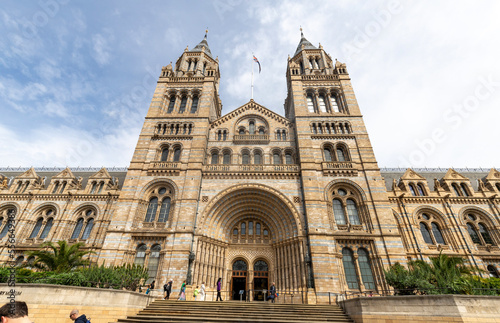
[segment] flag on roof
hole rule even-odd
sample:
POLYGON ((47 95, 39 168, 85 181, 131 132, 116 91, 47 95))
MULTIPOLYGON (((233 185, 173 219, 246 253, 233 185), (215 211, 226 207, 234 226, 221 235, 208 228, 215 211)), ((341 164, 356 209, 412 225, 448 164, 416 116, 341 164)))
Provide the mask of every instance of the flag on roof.
POLYGON ((254 56, 253 55, 253 60, 258 63, 259 67, 259 74, 261 71, 261 66, 259 60, 254 56))

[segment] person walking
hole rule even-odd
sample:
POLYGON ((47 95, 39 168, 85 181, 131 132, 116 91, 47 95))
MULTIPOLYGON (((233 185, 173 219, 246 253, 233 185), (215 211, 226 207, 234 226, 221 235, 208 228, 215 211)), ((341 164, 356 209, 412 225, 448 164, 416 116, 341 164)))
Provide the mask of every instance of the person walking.
POLYGON ((173 281, 171 278, 164 286, 164 292, 165 296, 164 299, 168 300, 171 293, 172 285, 173 281))
POLYGON ((178 300, 182 300, 185 301, 186 299, 185 291, 186 287, 186 281, 184 281, 181 286, 181 287, 178 300))
POLYGON ((217 296, 216 301, 219 301, 220 298, 220 301, 223 301, 221 295, 221 291, 222 285, 221 278, 218 278, 217 285, 217 296))
POLYGON ((200 301, 204 301, 205 299, 205 287, 204 282, 202 282, 199 292, 198 300, 200 301))
POLYGON ((271 300, 272 303, 275 303, 276 294, 276 290, 275 283, 273 282, 270 288, 269 293, 270 294, 267 298, 267 300, 271 300))
POLYGON ((199 290, 199 286, 196 286, 195 290, 194 288, 193 297, 196 302, 198 300, 199 290))

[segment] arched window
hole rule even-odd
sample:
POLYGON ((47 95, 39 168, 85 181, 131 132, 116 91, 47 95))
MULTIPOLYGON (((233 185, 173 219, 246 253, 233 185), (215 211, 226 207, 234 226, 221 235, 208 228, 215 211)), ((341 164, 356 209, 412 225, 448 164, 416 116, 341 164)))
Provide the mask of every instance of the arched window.
POLYGON ((212 165, 218 164, 219 155, 218 152, 213 152, 211 158, 211 164, 214 164, 212 165))
POLYGON ((467 186, 465 183, 461 183, 460 186, 464 197, 465 196, 470 196, 467 186))
POLYGON ((357 289, 359 288, 354 261, 353 253, 352 253, 351 249, 347 248, 343 248, 342 251, 342 257, 345 275, 347 284, 348 284, 348 288, 353 289, 357 289))
POLYGON ((59 182, 56 182, 53 189, 52 194, 55 194, 57 191, 59 187, 59 182))
POLYGON ((434 243, 430 235, 430 233, 426 224, 422 222, 420 224, 420 230, 425 242, 428 244, 434 244, 434 243))
POLYGON ((102 191, 104 187, 104 182, 101 182, 98 190, 97 194, 101 194, 102 191))
POLYGON ((190 113, 195 113, 197 112, 198 104, 199 99, 197 95, 195 95, 192 100, 191 110, 190 113))
MULTIPOLYGON (((13 223, 12 222, 12 220, 8 218, 7 217, 7 221, 5 221, 5 223, 1 232, 0 233, 0 239, 4 238, 7 234, 9 229, 9 224, 13 223)), ((10 209, 6 211, 8 215, 8 212, 12 209, 10 209)), ((2 223, 3 225, 3 220, 2 223)))
POLYGON ((260 223, 256 223, 256 235, 261 235, 261 225, 260 223))
POLYGON ((331 103, 331 107, 333 112, 339 112, 339 107, 336 95, 332 93, 330 103, 331 103))
POLYGON ((40 230, 42 226, 43 222, 43 218, 39 218, 36 223, 34 229, 32 231, 31 235, 29 237, 30 239, 35 238, 37 237, 40 230))
POLYGON ((245 235, 246 233, 246 224, 247 223, 243 222, 241 224, 241 230, 240 230, 242 235, 245 235))
POLYGON ((175 95, 172 95, 170 99, 170 100, 168 108, 167 113, 172 113, 173 110, 175 106, 175 103, 176 99, 175 95))
POLYGON ((254 155, 254 164, 262 164, 262 157, 260 153, 261 152, 256 152, 254 155))
POLYGON ((421 196, 426 196, 424 188, 422 184, 420 183, 418 183, 417 186, 418 191, 421 196))
POLYGON ((156 197, 154 197, 150 199, 147 211, 146 213, 145 222, 153 222, 155 219, 156 214, 158 205, 158 198, 156 197))
POLYGON ((217 140, 220 141, 222 140, 222 132, 220 129, 217 134, 217 140))
POLYGON ((348 199, 346 203, 348 216, 349 218, 350 223, 354 225, 358 225, 360 224, 357 206, 355 202, 351 199, 348 199))
POLYGON ((151 251, 148 262, 148 273, 149 277, 146 283, 150 283, 154 280, 156 279, 157 272, 159 263, 161 247, 158 245, 156 245, 151 248, 151 251))
POLYGON ((489 276, 495 278, 499 278, 499 275, 497 271, 493 265, 489 265, 488 264, 487 269, 489 273, 489 276))
POLYGON ((268 265, 265 261, 261 260, 258 260, 254 265, 254 271, 268 271, 269 269, 268 265))
POLYGON ((17 256, 16 262, 16 266, 19 266, 17 267, 21 266, 24 261, 24 256, 19 256, 18 258, 17 256))
POLYGON ((136 256, 134 262, 134 264, 141 266, 143 266, 145 261, 147 246, 143 244, 139 246, 138 247, 136 250, 136 256))
POLYGON ((494 245, 493 241, 490 235, 488 230, 486 228, 484 224, 480 223, 478 223, 479 231, 486 245, 487 244, 494 245))
POLYGON ((162 150, 161 157, 160 161, 167 161, 169 152, 169 149, 167 148, 163 148, 162 150))
POLYGON ((44 228, 40 237, 40 239, 45 239, 48 235, 50 231, 53 224, 53 218, 49 218, 46 223, 44 228))
POLYGON ((264 128, 259 128, 259 135, 264 135, 265 133, 264 128))
POLYGON ((250 159, 249 154, 247 151, 244 151, 242 154, 242 164, 248 164, 250 163, 250 159))
POLYGON ((469 223, 467 223, 467 229, 473 243, 477 244, 481 244, 481 242, 479 238, 478 234, 475 228, 469 223))
POLYGON ((158 222, 166 222, 168 219, 170 208, 171 202, 171 198, 169 197, 165 197, 167 198, 164 198, 161 205, 160 212, 158 220, 158 222))
POLYGON ((92 230, 94 224, 94 220, 95 219, 91 218, 87 220, 87 224, 86 225, 83 233, 81 239, 84 240, 88 239, 92 230))
POLYGON ((20 190, 22 186, 22 182, 19 182, 17 187, 14 193, 18 193, 20 190))
POLYGON ((96 182, 93 182, 91 189, 91 190, 90 194, 94 194, 96 190, 97 184, 96 182))
POLYGON ((281 164, 281 158, 279 153, 278 152, 274 152, 273 155, 273 164, 281 164))
POLYGON ((283 130, 282 133, 282 140, 287 140, 287 135, 285 130, 283 130))
POLYGON ((345 215, 344 210, 342 204, 340 200, 334 199, 332 203, 333 205, 333 209, 335 221, 337 224, 338 225, 345 225, 346 223, 345 215))
POLYGON ((78 238, 83 227, 84 220, 83 218, 79 218, 76 225, 72 235, 71 238, 72 239, 76 239, 78 238))
POLYGON ((343 149, 339 147, 337 149, 337 160, 340 162, 346 161, 346 156, 343 149))
POLYGON ((223 132, 223 141, 226 141, 227 139, 227 132, 225 129, 223 132))
POLYGON ((453 183, 452 186, 456 195, 457 196, 461 196, 460 190, 457 184, 455 183, 453 183))
POLYGON ((319 103, 320 111, 325 113, 327 112, 326 107, 326 103, 325 96, 322 94, 320 94, 319 97, 319 103))
POLYGON ((276 134, 276 138, 277 140, 281 140, 281 131, 279 130, 277 130, 276 134))
POLYGON ((255 123, 252 121, 250 121, 249 126, 249 134, 253 135, 254 133, 255 135, 255 123))
POLYGON ((226 151, 223 154, 223 164, 227 164, 226 165, 231 163, 231 157, 230 152, 226 151))
POLYGON ((306 97, 307 103, 308 111, 312 113, 316 112, 315 111, 314 105, 313 98, 312 94, 307 94, 307 99, 306 97))
POLYGON ((417 196, 417 193, 416 192, 413 184, 409 184, 409 188, 411 193, 413 196, 417 196))
POLYGON ((446 244, 444 240, 440 229, 437 223, 433 222, 431 223, 432 231, 433 235, 435 240, 437 244, 441 244, 444 245, 446 244))
POLYGON ((175 148, 174 152, 174 156, 173 160, 174 162, 178 162, 180 161, 181 149, 179 148, 175 148))
POLYGON ((286 153, 285 156, 286 165, 287 164, 293 164, 293 159, 291 154, 290 153, 286 153))
POLYGON ((324 157, 326 162, 331 162, 332 160, 332 158, 331 149, 327 147, 328 148, 324 148, 324 157))
POLYGON ((366 289, 370 289, 373 290, 375 289, 375 285, 371 267, 368 252, 364 249, 362 248, 358 250, 358 263, 361 275, 362 281, 366 289))
POLYGON ((184 113, 186 107, 187 101, 187 97, 185 96, 184 95, 181 99, 181 105, 180 103, 179 113, 184 113))
POLYGON ((244 128, 240 128, 239 131, 239 135, 245 135, 245 129, 244 128))
POLYGON ((316 124, 312 124, 312 129, 314 134, 317 134, 317 131, 316 124))
POLYGON ((247 263, 245 261, 241 260, 238 260, 233 263, 232 270, 239 271, 247 271, 248 269, 247 263))
POLYGON ((67 183, 68 182, 64 181, 61 188, 59 193, 62 194, 64 191, 66 187, 67 183))
POLYGON ((253 221, 250 221, 248 224, 248 233, 249 235, 253 235, 253 221))

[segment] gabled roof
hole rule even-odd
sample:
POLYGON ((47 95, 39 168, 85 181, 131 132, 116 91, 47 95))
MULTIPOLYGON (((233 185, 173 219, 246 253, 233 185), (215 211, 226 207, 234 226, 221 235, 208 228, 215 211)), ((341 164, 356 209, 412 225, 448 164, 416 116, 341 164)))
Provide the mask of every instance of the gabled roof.
POLYGON ((102 178, 108 179, 112 179, 112 178, 109 173, 105 167, 102 168, 96 173, 89 177, 89 179, 104 179, 102 178))
POLYGON ((492 168, 486 177, 487 180, 500 180, 500 172, 494 168, 492 168))
POLYGON ((294 55, 295 56, 303 49, 317 49, 314 45, 305 38, 302 31, 302 27, 301 29, 301 39, 294 55), (304 48, 301 47, 304 46, 304 48))
POLYGON ((36 172, 34 168, 32 167, 23 173, 17 176, 17 178, 36 178, 38 179, 39 177, 36 172))
POLYGON ((451 181, 460 180, 469 180, 468 178, 455 171, 454 169, 450 168, 442 179, 445 180, 453 180, 451 181))
POLYGON ((72 172, 69 168, 68 166, 66 169, 65 169, 55 176, 51 177, 54 179, 58 179, 63 178, 67 179, 68 178, 72 178, 72 179, 76 178, 72 172))
POLYGON ((408 168, 404 174, 401 177, 402 180, 426 180, 424 177, 414 171, 410 168, 408 168))
POLYGON ((253 110, 257 112, 263 116, 267 118, 276 120, 284 125, 289 126, 290 124, 290 120, 276 113, 257 103, 252 99, 250 101, 236 109, 219 118, 212 123, 211 127, 213 128, 219 126, 223 123, 227 121, 238 117, 244 112, 249 110, 253 110))

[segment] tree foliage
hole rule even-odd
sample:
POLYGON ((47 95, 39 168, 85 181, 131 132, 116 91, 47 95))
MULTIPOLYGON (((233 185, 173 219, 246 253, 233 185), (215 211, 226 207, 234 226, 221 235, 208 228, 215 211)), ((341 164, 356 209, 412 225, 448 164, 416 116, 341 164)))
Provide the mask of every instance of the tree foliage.
POLYGON ((32 266, 45 271, 53 271, 58 273, 67 272, 76 268, 88 265, 88 260, 83 259, 84 256, 95 253, 92 251, 81 250, 81 247, 85 244, 81 242, 70 245, 65 240, 60 240, 55 244, 51 242, 46 242, 42 244, 39 250, 27 252, 28 257, 34 256, 35 260, 32 266))
POLYGON ((460 257, 454 257, 442 254, 436 257, 430 257, 430 262, 419 260, 408 262, 408 268, 403 267, 401 264, 397 263, 391 266, 385 273, 387 283, 394 288, 395 294, 400 295, 427 294, 451 294, 500 295, 500 289, 495 289, 500 287, 500 279, 496 278, 491 278, 485 279, 475 275, 475 271, 469 266, 467 266, 464 259, 460 257))

